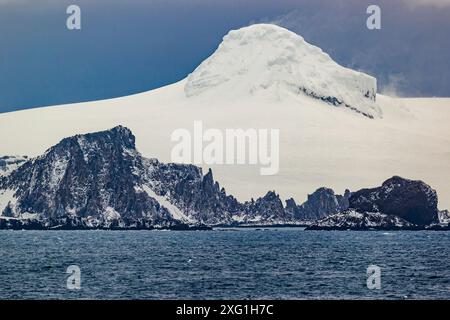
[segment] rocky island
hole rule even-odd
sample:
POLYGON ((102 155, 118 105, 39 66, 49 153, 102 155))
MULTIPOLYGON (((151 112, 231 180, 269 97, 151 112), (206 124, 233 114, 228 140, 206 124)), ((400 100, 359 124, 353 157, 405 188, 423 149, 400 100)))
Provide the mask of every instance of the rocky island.
POLYGON ((0 229, 144 229, 203 230, 218 226, 308 226, 307 230, 389 230, 446 229, 450 220, 448 211, 438 211, 436 191, 423 182, 394 177, 384 182, 381 187, 351 192, 347 189, 344 195, 338 195, 330 188, 320 188, 308 196, 307 201, 299 205, 291 197, 284 205, 277 192, 271 191, 256 200, 240 202, 215 181, 211 169, 204 175, 201 168, 193 165, 166 163, 143 157, 136 149, 134 135, 127 127, 118 126, 108 130, 65 138, 42 155, 34 158, 23 158, 7 162, 14 165, 0 176, 0 229))

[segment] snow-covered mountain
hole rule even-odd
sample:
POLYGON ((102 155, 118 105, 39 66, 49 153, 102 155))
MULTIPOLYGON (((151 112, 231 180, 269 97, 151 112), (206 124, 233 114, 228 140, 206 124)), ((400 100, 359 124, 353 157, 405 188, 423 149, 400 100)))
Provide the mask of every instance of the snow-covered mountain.
POLYGON ((267 195, 267 190, 276 190, 281 199, 294 198, 297 203, 303 203, 311 191, 326 186, 342 194, 345 189, 356 190, 369 186, 379 185, 386 177, 398 175, 425 181, 435 188, 439 196, 439 208, 450 208, 450 99, 398 99, 376 94, 376 81, 370 76, 338 66, 321 50, 307 43, 299 36, 283 28, 267 25, 256 25, 229 32, 217 51, 184 80, 162 88, 130 96, 107 100, 50 107, 0 114, 0 155, 22 154, 37 157, 64 138, 77 134, 104 130, 120 125, 130 128, 137 138, 136 146, 145 158, 156 158, 163 163, 171 163, 172 133, 180 127, 192 131, 194 121, 201 120, 206 128, 222 130, 229 128, 280 129, 280 169, 278 175, 261 176, 257 165, 202 165, 202 173, 212 169, 215 178, 241 203, 267 195))
POLYGON ((224 39, 214 54, 203 62, 187 79, 185 87, 185 94, 189 97, 207 93, 211 97, 227 92, 236 97, 256 94, 259 91, 269 92, 276 97, 282 98, 286 91, 295 95, 304 94, 336 106, 345 106, 357 112, 372 118, 381 116, 381 109, 375 104, 376 96, 376 79, 368 75, 340 66, 319 48, 308 43, 300 36, 283 28, 268 24, 258 24, 230 32, 224 39))

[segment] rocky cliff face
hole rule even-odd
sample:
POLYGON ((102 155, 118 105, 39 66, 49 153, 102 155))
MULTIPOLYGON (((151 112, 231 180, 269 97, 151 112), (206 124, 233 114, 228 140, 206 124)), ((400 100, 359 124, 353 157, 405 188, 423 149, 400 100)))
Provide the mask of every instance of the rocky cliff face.
POLYGON ((211 169, 205 176, 200 168, 192 165, 164 164, 155 159, 147 159, 141 156, 135 147, 135 138, 129 129, 119 126, 110 130, 67 138, 48 150, 41 156, 26 162, 10 174, 0 179, 0 227, 33 227, 50 228, 54 227, 73 228, 169 228, 181 225, 211 225, 293 223, 293 217, 286 213, 279 196, 271 192, 255 201, 240 203, 232 196, 227 194, 214 179, 211 169))
POLYGON ((329 215, 345 211, 349 206, 350 191, 346 190, 344 196, 336 195, 332 189, 326 188, 320 188, 310 195, 308 195, 308 200, 301 205, 297 205, 294 199, 288 199, 286 202, 286 210, 294 216, 294 218, 304 221, 314 221, 325 217, 329 215))
POLYGON ((31 217, 41 220, 42 224, 50 226, 73 224, 80 227, 115 226, 167 226, 176 223, 167 210, 146 193, 139 190, 142 174, 146 171, 139 153, 135 150, 135 138, 128 129, 119 126, 108 131, 76 136, 64 139, 60 143, 46 151, 44 155, 28 161, 1 181, 0 188, 2 195, 3 215, 23 219, 31 217))
POLYGON ((233 217, 235 220, 244 222, 248 224, 264 224, 264 221, 270 221, 274 224, 286 224, 294 222, 299 219, 295 219, 290 213, 286 211, 280 198, 278 194, 275 193, 275 191, 269 191, 265 196, 257 199, 256 201, 252 200, 244 203, 243 214, 233 217))
POLYGON ((154 159, 147 160, 148 173, 145 179, 147 184, 159 198, 164 203, 170 207, 173 206, 174 215, 181 220, 187 222, 196 222, 210 225, 227 224, 232 221, 232 216, 242 212, 243 206, 232 196, 226 194, 225 189, 221 188, 218 182, 214 181, 211 169, 204 177, 201 168, 192 165, 170 164, 164 164, 154 159))
MULTIPOLYGON (((415 228, 438 222, 437 197, 436 192, 423 182, 394 177, 388 180, 379 188, 364 189, 352 194, 347 190, 343 196, 335 194, 332 189, 320 188, 310 195, 305 203, 297 205, 294 199, 287 200, 285 208, 279 196, 274 190, 260 198, 242 203, 238 201, 215 181, 211 169, 204 175, 201 168, 191 165, 165 163, 142 157, 135 147, 135 138, 129 129, 119 126, 110 130, 66 138, 37 158, 15 162, 17 168, 10 173, 0 177, 0 228, 24 228, 37 229, 60 228, 130 228, 141 229, 164 228, 184 229, 190 226, 195 227, 221 225, 256 225, 303 224, 321 219, 310 228, 316 229, 349 228, 357 229, 372 228, 415 228)), ((447 212, 440 212, 439 217, 443 222, 449 216, 447 212)))
POLYGON ((422 181, 414 181, 395 176, 385 181, 381 187, 370 189, 363 189, 352 194, 349 200, 349 207, 359 212, 377 212, 400 217, 414 224, 423 226, 438 221, 437 195, 436 191, 422 181))

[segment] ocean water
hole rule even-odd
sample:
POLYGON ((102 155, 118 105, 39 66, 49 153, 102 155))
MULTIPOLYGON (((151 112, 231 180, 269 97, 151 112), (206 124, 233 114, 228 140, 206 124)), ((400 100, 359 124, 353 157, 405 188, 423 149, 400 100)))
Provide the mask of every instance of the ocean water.
POLYGON ((209 231, 0 231, 0 299, 6 299, 450 299, 450 233, 425 231, 370 232, 338 231, 306 231, 299 228, 280 228, 276 229, 232 229, 209 231), (366 283, 368 265, 378 265, 381 269, 381 289, 368 290, 366 283), (70 265, 79 265, 81 272, 81 288, 77 290, 68 290, 66 269, 70 265))

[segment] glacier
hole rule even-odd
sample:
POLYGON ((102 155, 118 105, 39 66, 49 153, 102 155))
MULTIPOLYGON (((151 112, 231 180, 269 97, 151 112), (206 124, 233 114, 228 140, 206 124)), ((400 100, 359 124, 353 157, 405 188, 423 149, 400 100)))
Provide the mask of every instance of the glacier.
POLYGON ((217 50, 197 67, 188 77, 185 87, 185 92, 188 97, 199 95, 208 92, 211 96, 229 91, 234 96, 242 97, 242 95, 256 94, 262 90, 270 91, 278 96, 283 97, 283 90, 296 94, 305 94, 324 101, 335 106, 345 106, 368 117, 381 117, 381 109, 375 104, 377 88, 375 78, 366 74, 349 69, 339 65, 327 54, 317 47, 308 43, 300 36, 288 30, 278 26, 267 24, 256 24, 236 30, 230 31, 224 38, 217 50))

